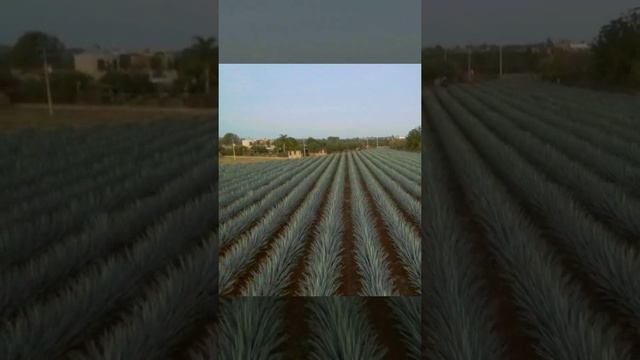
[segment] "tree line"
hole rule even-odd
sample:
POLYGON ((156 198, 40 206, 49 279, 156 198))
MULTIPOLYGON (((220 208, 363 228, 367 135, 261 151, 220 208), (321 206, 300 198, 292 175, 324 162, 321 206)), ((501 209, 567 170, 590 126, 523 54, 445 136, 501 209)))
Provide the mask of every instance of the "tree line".
POLYGON ((343 138, 332 136, 320 139, 309 137, 303 140, 294 138, 285 134, 281 134, 278 138, 272 140, 271 143, 275 148, 271 153, 265 145, 256 145, 249 147, 242 146, 241 138, 237 134, 231 133, 227 133, 219 139, 219 152, 223 155, 230 155, 235 151, 236 155, 262 155, 271 154, 275 156, 286 156, 289 151, 302 151, 303 147, 309 153, 317 153, 323 150, 327 153, 333 153, 337 152, 370 148, 374 148, 377 146, 394 148, 399 150, 420 151, 421 147, 421 126, 411 130, 404 139, 392 137, 383 137, 357 138, 343 138))
MULTIPOLYGON (((130 94, 129 100, 136 98, 152 98, 157 97, 174 98, 184 96, 195 99, 206 95, 207 100, 201 101, 206 106, 217 106, 217 74, 218 50, 216 38, 195 36, 191 45, 177 52, 175 60, 170 66, 178 74, 177 78, 172 84, 162 87, 152 83, 148 73, 132 67, 126 71, 109 70, 99 79, 94 79, 88 75, 75 70, 73 56, 83 50, 68 48, 58 37, 39 31, 32 31, 22 34, 12 46, 0 48, 0 91, 10 98, 11 102, 46 102, 46 94, 44 82, 44 53, 51 68, 50 78, 53 100, 58 103, 105 102, 104 93, 106 89, 111 94, 130 94), (210 85, 207 90, 207 81, 210 85)), ((150 66, 155 75, 161 70, 160 53, 156 53, 151 56, 150 66)))
MULTIPOLYGON (((577 51, 556 46, 550 39, 544 42, 534 44, 506 46, 502 48, 505 73, 529 73, 536 74, 545 80, 567 84, 606 87, 624 89, 640 89, 640 8, 635 8, 601 27, 598 35, 590 45, 589 50, 577 51)), ((467 53, 465 48, 445 49, 439 46, 422 49, 423 82, 430 83, 440 77, 445 76, 451 81, 463 81, 467 70, 467 53)), ((499 47, 495 45, 486 45, 473 48, 471 64, 477 78, 482 79, 497 78, 499 73, 499 47)))

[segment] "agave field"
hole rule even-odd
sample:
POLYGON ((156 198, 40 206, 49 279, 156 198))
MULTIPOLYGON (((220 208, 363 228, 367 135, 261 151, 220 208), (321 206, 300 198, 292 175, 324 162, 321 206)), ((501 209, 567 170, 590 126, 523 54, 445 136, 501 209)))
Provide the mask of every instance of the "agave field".
POLYGON ((638 97, 567 88, 554 85, 514 79, 475 85, 461 85, 426 90, 424 94, 426 140, 423 148, 428 199, 425 203, 425 267, 423 296, 427 356, 434 359, 640 359, 640 256, 640 102, 638 97))
MULTIPOLYGON (((220 307, 219 348, 219 358, 223 360, 238 359, 266 360, 275 359, 316 359, 320 360, 349 359, 385 360, 420 359, 420 302, 418 297, 383 297, 373 298, 351 297, 236 297, 223 300, 220 307)), ((216 344, 212 342, 209 348, 214 348, 216 344)))
POLYGON ((211 117, 193 119, 165 120, 81 129, 27 130, 0 135, 0 318, 0 359, 158 359, 215 357, 205 351, 215 323, 214 313, 217 294, 216 238, 217 198, 217 169, 214 162, 216 123, 211 117))
POLYGON ((219 290, 224 296, 311 296, 358 295, 367 296, 418 295, 421 287, 421 242, 419 232, 421 212, 421 162, 418 154, 380 148, 340 153, 324 156, 257 164, 220 166, 219 257, 219 290))

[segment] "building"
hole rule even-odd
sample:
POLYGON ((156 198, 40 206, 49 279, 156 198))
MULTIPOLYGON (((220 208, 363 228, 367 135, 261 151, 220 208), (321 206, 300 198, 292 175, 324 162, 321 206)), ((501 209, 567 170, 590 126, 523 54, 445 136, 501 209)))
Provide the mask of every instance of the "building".
POLYGON ((119 54, 115 52, 103 51, 93 51, 89 52, 85 52, 77 54, 74 54, 74 70, 88 75, 95 79, 99 79, 110 71, 118 71, 120 68, 119 54))
POLYGON ((176 61, 176 57, 175 53, 167 51, 153 51, 149 49, 128 52, 104 50, 87 51, 74 54, 74 68, 75 70, 86 74, 97 80, 104 76, 107 72, 120 72, 129 73, 146 74, 151 82, 155 84, 164 84, 171 85, 178 77, 178 73, 175 67, 176 61))
POLYGON ((316 152, 308 152, 308 155, 311 156, 322 156, 327 155, 326 151, 323 147, 320 151, 316 152))
POLYGON ((302 158, 302 152, 299 150, 296 150, 292 151, 288 151, 288 158, 291 159, 295 159, 302 158))
POLYGON ((560 40, 554 44, 555 48, 566 51, 586 51, 590 49, 590 45, 588 43, 584 42, 576 42, 568 40, 560 40))
POLYGON ((254 140, 252 139, 241 139, 241 145, 245 147, 250 148, 254 145, 254 140))

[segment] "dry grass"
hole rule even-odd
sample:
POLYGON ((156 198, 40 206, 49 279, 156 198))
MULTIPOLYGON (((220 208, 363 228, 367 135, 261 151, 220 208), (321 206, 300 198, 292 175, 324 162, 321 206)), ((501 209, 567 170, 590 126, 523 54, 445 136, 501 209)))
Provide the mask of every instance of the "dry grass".
POLYGON ((283 160, 287 160, 287 158, 281 157, 253 156, 236 156, 236 159, 234 160, 233 156, 223 156, 219 158, 219 165, 228 165, 243 164, 265 162, 270 161, 283 160))
POLYGON ((133 122, 142 123, 165 119, 181 119, 204 115, 215 115, 217 110, 185 109, 176 109, 133 107, 62 106, 54 108, 54 116, 50 117, 46 106, 40 105, 24 105, 10 108, 0 108, 0 131, 4 132, 25 129, 50 129, 58 127, 67 126, 82 128, 100 125, 120 125, 133 122))

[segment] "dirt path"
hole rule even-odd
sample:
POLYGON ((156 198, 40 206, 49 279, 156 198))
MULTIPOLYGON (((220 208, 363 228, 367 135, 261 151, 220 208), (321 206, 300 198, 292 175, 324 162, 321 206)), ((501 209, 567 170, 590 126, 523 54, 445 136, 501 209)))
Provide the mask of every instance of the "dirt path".
POLYGON ((407 350, 402 342, 400 335, 394 325, 398 322, 391 316, 391 310, 388 304, 386 297, 369 297, 364 299, 368 313, 368 317, 380 341, 388 351, 385 358, 391 360, 396 360, 407 359, 407 350))
POLYGON ((342 257, 343 265, 341 271, 341 284, 339 292, 344 296, 357 296, 361 287, 361 281, 355 259, 355 243, 353 218, 352 209, 352 197, 349 176, 351 170, 347 163, 345 174, 346 179, 345 184, 343 208, 345 231, 343 238, 343 252, 342 257))
MULTIPOLYGON (((315 234, 319 224, 322 220, 322 215, 328 203, 329 198, 331 194, 330 190, 332 185, 330 185, 329 190, 324 195, 319 207, 316 212, 316 215, 311 225, 307 231, 307 236, 304 237, 305 242, 303 251, 293 272, 290 284, 284 292, 289 296, 296 296, 299 290, 305 275, 305 270, 313 242, 317 240, 315 234)), ((333 176, 334 178, 337 171, 337 167, 334 173, 333 176)), ((335 181, 335 177, 331 182, 335 181)))
POLYGON ((415 294, 410 287, 408 279, 408 273, 404 268, 394 247, 393 242, 384 224, 382 217, 370 192, 361 176, 361 184, 370 207, 372 211, 374 223, 381 242, 381 244, 387 255, 391 273, 396 288, 401 296, 411 296, 415 294))

